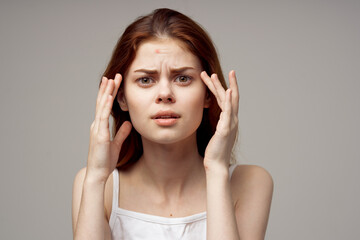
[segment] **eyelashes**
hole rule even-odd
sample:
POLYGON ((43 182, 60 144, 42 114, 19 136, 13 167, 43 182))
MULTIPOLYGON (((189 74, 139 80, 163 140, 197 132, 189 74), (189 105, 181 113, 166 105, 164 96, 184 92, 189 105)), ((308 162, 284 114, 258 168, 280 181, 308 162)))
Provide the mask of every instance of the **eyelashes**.
MULTIPOLYGON (((179 75, 174 78, 173 82, 181 86, 185 86, 190 85, 193 79, 191 76, 187 75, 179 75)), ((136 79, 136 82, 139 86, 144 87, 150 87, 156 83, 156 81, 153 77, 149 77, 145 76, 146 77, 143 77, 136 79)))
POLYGON ((142 85, 147 85, 151 84, 155 82, 152 78, 148 77, 142 77, 140 78, 139 78, 135 81, 139 84, 142 85))
POLYGON ((181 75, 177 77, 176 77, 175 81, 181 84, 186 85, 190 84, 192 80, 192 77, 187 75, 181 75))

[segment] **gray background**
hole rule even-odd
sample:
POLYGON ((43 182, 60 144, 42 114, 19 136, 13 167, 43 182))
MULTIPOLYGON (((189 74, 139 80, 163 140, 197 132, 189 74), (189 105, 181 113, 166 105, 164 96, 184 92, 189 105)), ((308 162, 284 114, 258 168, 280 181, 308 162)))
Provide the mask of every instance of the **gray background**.
POLYGON ((223 1, 122 1, 16 1, 0 1, 0 72, 1 76, 0 99, 1 112, 0 149, 1 156, 0 175, 1 196, 0 201, 0 239, 71 239, 71 199, 72 183, 75 173, 86 164, 90 123, 93 119, 98 82, 117 40, 126 26, 139 16, 159 7, 169 7, 183 12, 202 24, 211 35, 219 51, 224 72, 237 69, 241 98, 240 113, 241 139, 237 153, 240 162, 260 165, 266 168, 274 178, 275 188, 267 236, 269 240, 284 239, 357 239, 360 233, 359 208, 360 198, 359 173, 360 73, 360 1, 223 1))

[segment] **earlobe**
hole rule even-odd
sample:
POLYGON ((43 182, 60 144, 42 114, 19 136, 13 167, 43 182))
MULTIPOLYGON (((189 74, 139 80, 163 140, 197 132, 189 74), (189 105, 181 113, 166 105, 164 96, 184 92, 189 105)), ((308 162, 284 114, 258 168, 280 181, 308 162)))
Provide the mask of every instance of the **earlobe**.
POLYGON ((128 108, 125 96, 124 95, 123 88, 120 88, 117 96, 117 101, 122 111, 128 111, 128 108))

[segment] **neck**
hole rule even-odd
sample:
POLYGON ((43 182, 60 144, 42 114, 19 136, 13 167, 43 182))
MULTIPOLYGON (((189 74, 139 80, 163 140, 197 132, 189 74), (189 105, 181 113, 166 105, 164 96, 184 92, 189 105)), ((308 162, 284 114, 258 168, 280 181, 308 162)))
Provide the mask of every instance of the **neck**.
POLYGON ((203 178, 205 175, 202 158, 198 152, 196 140, 196 132, 193 135, 183 141, 172 144, 160 144, 149 141, 143 138, 142 140, 144 152, 138 163, 140 173, 145 183, 149 184, 156 188, 157 191, 167 197, 173 196, 174 197, 180 197, 184 191, 195 183, 201 183, 203 178))

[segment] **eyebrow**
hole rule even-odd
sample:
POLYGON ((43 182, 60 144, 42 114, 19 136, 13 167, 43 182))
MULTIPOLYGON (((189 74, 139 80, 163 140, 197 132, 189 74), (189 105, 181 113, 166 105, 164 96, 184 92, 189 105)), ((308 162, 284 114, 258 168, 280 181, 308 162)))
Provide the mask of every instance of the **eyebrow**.
MULTIPOLYGON (((140 72, 148 74, 155 74, 159 72, 157 70, 149 69, 138 69, 133 72, 140 72)), ((186 70, 191 69, 195 69, 192 67, 182 67, 180 68, 172 68, 170 71, 174 73, 180 73, 186 70)))

